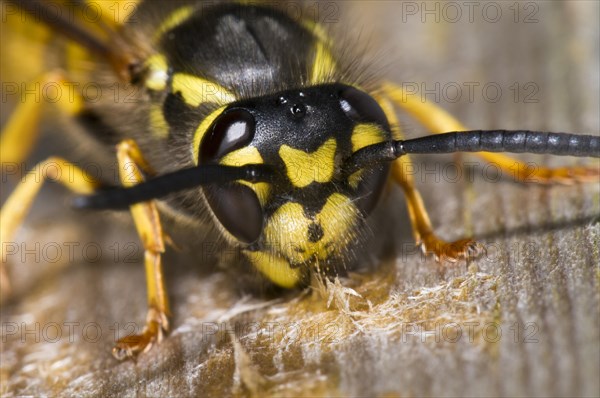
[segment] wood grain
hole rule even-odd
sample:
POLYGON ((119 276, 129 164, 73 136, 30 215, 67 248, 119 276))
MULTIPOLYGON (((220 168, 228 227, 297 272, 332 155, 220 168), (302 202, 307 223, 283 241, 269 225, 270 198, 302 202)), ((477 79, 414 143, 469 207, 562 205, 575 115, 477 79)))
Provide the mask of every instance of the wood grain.
MULTIPOLYGON (((0 368, 0 393, 4 396, 230 396, 600 396, 600 251, 600 190, 598 184, 549 187, 515 183, 506 176, 499 178, 474 157, 461 159, 475 163, 463 169, 463 177, 455 179, 454 157, 416 159, 418 182, 437 232, 449 240, 472 234, 486 243, 488 254, 467 266, 441 267, 417 253, 412 243, 401 196, 396 192, 387 203, 398 222, 386 236, 394 236, 395 257, 382 260, 378 269, 351 275, 323 288, 316 280, 312 289, 266 296, 246 291, 229 273, 179 264, 181 257, 215 260, 206 244, 168 253, 168 284, 174 309, 173 332, 162 344, 133 362, 118 363, 110 354, 116 328, 122 336, 129 322, 143 325, 145 309, 144 277, 139 244, 125 215, 80 215, 67 210, 57 211, 64 199, 60 189, 49 187, 17 239, 42 248, 58 242, 80 242, 72 257, 64 255, 54 263, 29 255, 9 266, 17 288, 17 298, 1 305, 2 341, 0 368), (85 261, 96 257, 82 249, 96 243, 105 255, 96 262, 85 261)), ((390 2, 358 4, 343 12, 363 14, 364 31, 372 30, 372 46, 383 47, 390 79, 430 90, 428 100, 438 94, 440 104, 473 128, 518 128, 598 134, 599 130, 599 3, 583 1, 559 2, 475 2, 472 24, 463 2, 452 2, 463 15, 458 21, 441 2, 390 2), (491 7, 503 12, 497 23, 491 7), (456 86, 462 90, 462 97, 454 102, 456 86), (502 94, 496 101, 493 89, 500 87, 502 94), (515 22, 514 5, 520 12, 515 22)), ((555 165, 574 164, 576 160, 526 156, 526 160, 555 165)), ((407 136, 427 133, 403 116, 407 136)))

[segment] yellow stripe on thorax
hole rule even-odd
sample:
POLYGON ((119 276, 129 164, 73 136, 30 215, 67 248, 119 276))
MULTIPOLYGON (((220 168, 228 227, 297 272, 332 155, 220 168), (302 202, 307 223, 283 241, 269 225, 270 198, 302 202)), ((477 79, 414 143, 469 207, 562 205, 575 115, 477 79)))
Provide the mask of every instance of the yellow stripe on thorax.
POLYGON ((158 28, 155 33, 153 37, 153 42, 158 42, 163 35, 170 30, 179 25, 185 21, 193 14, 195 10, 195 6, 188 5, 176 9, 169 14, 164 20, 158 28))
POLYGON ((324 43, 319 41, 315 48, 315 56, 314 58, 310 81, 313 84, 326 83, 332 75, 336 64, 331 54, 328 46, 324 43))
POLYGON ((185 102, 189 105, 195 107, 207 102, 221 104, 227 104, 236 100, 235 96, 227 89, 215 82, 210 81, 200 77, 185 73, 178 73, 173 76, 172 85, 172 89, 173 93, 181 93, 185 102))
POLYGON ((303 25, 312 32, 315 38, 314 53, 313 63, 310 75, 310 84, 316 84, 325 83, 329 81, 336 68, 336 63, 332 54, 330 45, 331 41, 322 26, 310 20, 304 20, 303 25))
POLYGON ((322 183, 329 182, 333 176, 335 167, 335 156, 337 145, 335 138, 331 138, 325 142, 322 146, 312 153, 308 153, 298 149, 293 148, 287 145, 282 145, 279 151, 279 155, 285 164, 287 176, 294 186, 300 188, 306 187, 314 181, 322 183))

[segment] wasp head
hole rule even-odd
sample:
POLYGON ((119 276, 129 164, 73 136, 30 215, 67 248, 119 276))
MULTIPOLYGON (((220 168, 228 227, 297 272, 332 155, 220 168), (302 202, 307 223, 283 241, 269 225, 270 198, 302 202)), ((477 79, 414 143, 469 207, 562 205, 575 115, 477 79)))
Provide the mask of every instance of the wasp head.
POLYGON ((297 90, 291 90, 264 97, 235 102, 226 107, 203 135, 199 150, 199 164, 217 164, 231 166, 243 166, 249 164, 265 164, 277 171, 270 182, 251 183, 242 181, 221 185, 214 184, 203 187, 206 200, 215 218, 229 237, 245 245, 252 259, 258 251, 273 261, 283 262, 293 268, 334 257, 343 258, 345 251, 360 237, 360 228, 379 200, 389 171, 389 165, 382 164, 349 173, 345 172, 345 162, 357 151, 367 146, 391 139, 390 128, 383 111, 371 96, 353 87, 339 84, 330 84, 297 90))

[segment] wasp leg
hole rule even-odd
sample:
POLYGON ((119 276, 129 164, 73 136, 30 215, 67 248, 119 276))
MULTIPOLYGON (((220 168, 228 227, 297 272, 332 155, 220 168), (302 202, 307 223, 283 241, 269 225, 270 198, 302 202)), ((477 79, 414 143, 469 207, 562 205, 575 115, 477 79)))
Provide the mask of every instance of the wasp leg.
MULTIPOLYGON (((480 152, 474 154, 486 161, 499 167, 501 171, 510 175, 520 182, 531 182, 545 184, 557 183, 568 184, 575 182, 587 182, 597 181, 600 174, 600 169, 596 167, 566 167, 554 168, 540 167, 522 162, 512 157, 497 153, 480 152)), ((468 129, 447 112, 434 104, 423 101, 407 93, 400 86, 386 81, 382 87, 383 94, 389 98, 427 128, 432 133, 441 133, 453 131, 463 131, 468 129)))
POLYGON ((25 217, 33 201, 44 183, 48 179, 59 182, 73 192, 84 195, 92 194, 99 184, 84 171, 75 165, 59 157, 51 157, 39 163, 23 178, 8 198, 0 211, 0 251, 0 289, 3 297, 8 297, 10 287, 5 268, 6 258, 4 251, 7 242, 13 239, 14 233, 25 217))
POLYGON ((90 3, 95 7, 99 8, 101 12, 99 13, 103 22, 113 29, 116 29, 122 26, 125 22, 134 12, 142 0, 118 0, 110 2, 99 2, 91 0, 86 0, 86 3, 90 3))
MULTIPOLYGON (((20 101, 0 133, 0 161, 3 168, 11 164, 18 168, 27 158, 37 141, 39 130, 39 123, 44 105, 51 90, 56 90, 56 96, 50 100, 63 112, 68 115, 74 115, 82 109, 83 103, 81 96, 74 91, 73 87, 68 85, 62 71, 52 71, 42 75, 37 79, 26 84, 26 95, 22 96, 20 101)), ((10 285, 5 263, 4 244, 11 240, 16 229, 20 225, 43 182, 47 178, 55 179, 74 191, 80 193, 91 193, 90 189, 95 185, 94 180, 77 167, 59 158, 50 158, 35 166, 33 170, 29 172, 16 189, 10 196, 2 208, 2 221, 0 225, 0 240, 2 244, 0 248, 0 291, 2 297, 8 297, 10 293, 10 285), (74 171, 74 179, 66 179, 67 173, 60 172, 66 168, 74 171)))
POLYGON ((82 109, 83 101, 79 93, 75 92, 73 85, 67 83, 63 73, 59 71, 53 71, 43 75, 38 79, 27 84, 26 94, 22 94, 22 100, 18 105, 3 129, 0 138, 0 157, 2 164, 19 164, 26 159, 37 141, 39 130, 39 122, 44 104, 48 100, 47 96, 56 90, 56 96, 50 101, 67 115, 75 115, 82 109))
POLYGON ((402 188, 406 197, 409 216, 412 224, 414 237, 417 245, 419 245, 425 254, 433 254, 438 261, 447 261, 454 262, 462 258, 472 258, 477 256, 481 252, 482 246, 472 239, 467 238, 451 242, 444 241, 435 235, 426 209, 421 196, 415 187, 413 176, 405 171, 411 169, 409 166, 411 161, 404 156, 394 162, 392 166, 392 175, 394 179, 402 188))
MULTIPOLYGON (((120 360, 137 355, 150 349, 154 343, 160 342, 163 336, 169 329, 168 317, 170 314, 161 261, 161 255, 165 252, 164 236, 155 200, 131 205, 130 210, 137 230, 145 249, 145 262, 148 304, 148 310, 145 327, 141 334, 126 337, 118 340, 113 350, 113 355, 120 360)), ((142 171, 148 174, 154 174, 135 142, 131 140, 126 140, 117 145, 117 156, 121 183, 126 187, 135 185, 144 180, 142 171)))
MULTIPOLYGON (((482 246, 472 239, 463 239, 452 242, 445 241, 436 236, 433 230, 428 214, 421 196, 415 186, 413 176, 406 171, 412 170, 410 157, 406 154, 392 163, 392 176, 396 182, 400 185, 404 192, 407 202, 408 211, 416 244, 419 245, 425 254, 433 254, 438 261, 447 261, 454 262, 462 258, 470 258, 475 257, 481 252, 482 246)), ((395 138, 401 138, 401 133, 399 130, 399 126, 393 106, 387 98, 379 96, 377 100, 384 111, 392 127, 392 132, 395 138)))

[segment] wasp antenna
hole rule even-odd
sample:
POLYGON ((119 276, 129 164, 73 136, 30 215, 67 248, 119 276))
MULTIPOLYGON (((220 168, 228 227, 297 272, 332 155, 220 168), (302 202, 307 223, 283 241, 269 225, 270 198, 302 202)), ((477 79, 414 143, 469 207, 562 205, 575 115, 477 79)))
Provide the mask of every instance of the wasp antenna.
POLYGON ((589 157, 600 158, 600 136, 595 136, 564 133, 541 132, 521 130, 516 131, 498 130, 475 130, 469 131, 452 132, 406 140, 400 140, 376 144, 365 147, 353 154, 347 162, 345 168, 347 174, 349 175, 362 168, 377 164, 394 160, 405 154, 433 154, 463 152, 503 152, 548 154, 562 156, 589 157))
POLYGON ((515 131, 499 130, 475 130, 473 131, 451 132, 443 134, 423 137, 409 140, 401 141, 395 144, 401 146, 396 151, 400 153, 418 153, 425 154, 463 152, 500 152, 548 154, 562 156, 591 157, 600 158, 600 137, 596 136, 561 133, 542 132, 522 130, 515 131))
POLYGON ((254 164, 238 167, 218 165, 204 165, 180 170, 160 176, 130 187, 111 187, 100 191, 93 195, 75 197, 71 205, 77 209, 111 209, 115 210, 124 209, 134 204, 162 197, 172 193, 200 186, 216 183, 222 184, 235 181, 242 180, 254 183, 271 181, 274 174, 272 168, 261 164, 254 164))

